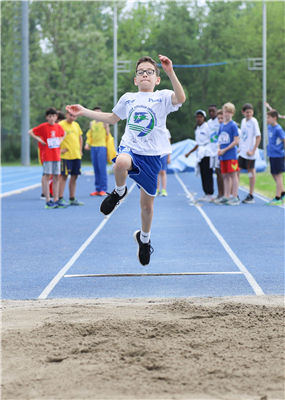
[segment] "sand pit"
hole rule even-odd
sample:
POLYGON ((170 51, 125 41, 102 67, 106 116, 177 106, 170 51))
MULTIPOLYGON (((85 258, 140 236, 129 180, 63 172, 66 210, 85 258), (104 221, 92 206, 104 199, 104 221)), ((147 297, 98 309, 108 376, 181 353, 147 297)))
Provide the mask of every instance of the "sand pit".
POLYGON ((284 399, 284 299, 280 296, 251 296, 253 297, 165 299, 89 300, 2 301, 2 399, 37 399, 236 399, 284 399))

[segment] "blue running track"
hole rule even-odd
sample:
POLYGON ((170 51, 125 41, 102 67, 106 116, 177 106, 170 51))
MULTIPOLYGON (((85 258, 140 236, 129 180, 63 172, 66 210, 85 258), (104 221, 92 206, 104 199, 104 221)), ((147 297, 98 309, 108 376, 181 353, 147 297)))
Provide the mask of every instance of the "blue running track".
MULTIPOLYGON (((134 231, 140 228, 139 191, 130 178, 126 181, 131 191, 125 200, 110 217, 106 218, 98 211, 102 198, 88 196, 94 189, 94 176, 82 175, 78 180, 76 197, 84 202, 84 206, 72 206, 65 209, 45 210, 44 201, 38 200, 42 189, 38 187, 16 194, 10 192, 40 183, 42 168, 10 168, 2 168, 2 299, 74 298, 117 298, 213 296, 220 296, 284 294, 284 209, 280 207, 266 207, 263 198, 255 198, 256 204, 242 204, 236 207, 218 206, 212 203, 196 203, 192 201, 202 196, 201 182, 192 172, 178 175, 168 175, 168 198, 155 198, 155 208, 151 239, 154 249, 150 265, 142 267, 136 258, 137 248, 132 236, 134 231), (183 273, 219 272, 224 274, 173 276, 109 277, 65 277, 64 275, 101 274, 183 273)), ((109 191, 114 189, 114 175, 109 175, 109 191)), ((244 198, 246 193, 240 189, 239 198, 244 198)), ((67 185, 65 198, 69 197, 67 185)))

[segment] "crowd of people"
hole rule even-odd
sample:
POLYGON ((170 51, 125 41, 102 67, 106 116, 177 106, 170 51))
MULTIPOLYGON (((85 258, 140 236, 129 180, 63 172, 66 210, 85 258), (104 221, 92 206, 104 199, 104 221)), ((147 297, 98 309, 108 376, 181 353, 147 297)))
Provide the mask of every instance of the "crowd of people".
MULTIPOLYGON (((127 175, 133 179, 140 189, 141 229, 134 232, 133 237, 138 247, 137 256, 141 265, 148 265, 153 251, 150 240, 154 200, 157 195, 166 196, 166 167, 171 152, 170 135, 165 125, 168 113, 178 111, 186 99, 183 88, 174 71, 172 62, 167 56, 159 55, 161 65, 172 85, 173 90, 154 90, 161 80, 157 63, 151 57, 141 57, 136 64, 134 83, 138 88, 138 93, 124 93, 110 114, 103 112, 99 107, 89 110, 78 104, 67 106, 65 119, 57 123, 58 113, 53 107, 46 111, 47 122, 28 131, 42 146, 43 178, 43 191, 46 201, 46 208, 63 208, 69 205, 83 205, 75 196, 77 178, 81 171, 81 160, 83 143, 81 127, 74 120, 79 116, 84 116, 92 120, 84 149, 90 150, 95 174, 95 191, 92 196, 105 196, 99 210, 105 215, 110 215, 128 193, 126 182, 127 175), (124 119, 128 120, 114 161, 115 188, 110 194, 106 194, 107 184, 106 165, 107 161, 106 150, 106 138, 110 137, 109 125, 124 119), (71 175, 69 187, 69 202, 65 201, 63 196, 67 175, 71 175), (49 185, 51 174, 53 181, 53 200, 51 200, 49 185), (160 193, 158 175, 163 185, 160 193)), ((206 122, 206 112, 200 109, 195 113, 196 125, 195 133, 197 144, 186 156, 197 150, 197 169, 201 174, 205 201, 213 201, 217 204, 237 205, 240 201, 238 197, 239 167, 249 170, 250 184, 250 193, 243 202, 252 203, 255 178, 255 169, 254 165, 260 134, 257 121, 253 116, 253 107, 247 103, 243 108, 244 117, 239 135, 237 124, 231 120, 236 111, 233 104, 227 102, 220 111, 214 104, 209 107, 210 120, 206 122), (213 170, 217 173, 218 196, 214 199, 213 170), (237 146, 239 143, 239 159, 237 146)), ((271 171, 277 185, 276 198, 270 203, 275 204, 285 198, 284 186, 280 184, 284 170, 284 153, 285 133, 277 122, 278 114, 274 109, 268 113, 269 133, 268 153, 271 165, 271 171)))

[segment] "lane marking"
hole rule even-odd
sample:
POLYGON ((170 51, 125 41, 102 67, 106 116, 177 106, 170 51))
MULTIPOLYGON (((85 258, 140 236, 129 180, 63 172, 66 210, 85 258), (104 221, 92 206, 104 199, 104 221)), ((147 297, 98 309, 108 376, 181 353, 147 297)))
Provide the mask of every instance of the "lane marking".
MULTIPOLYGON (((107 222, 116 211, 118 207, 110 214, 111 215, 105 217, 104 219, 91 235, 89 237, 77 251, 68 262, 58 273, 47 286, 43 291, 38 298, 39 299, 46 299, 49 294, 54 288, 60 280, 71 267, 87 247, 93 240, 102 229, 105 225, 107 222)), ((136 183, 133 183, 128 193, 127 198, 133 189, 136 185, 136 183)))
MULTIPOLYGON (((255 192, 254 193, 254 197, 256 197, 265 202, 268 202, 272 199, 270 199, 255 192)), ((248 189, 245 188, 241 186, 239 186, 239 189, 244 192, 248 193, 248 189)), ((277 207, 284 209, 285 209, 285 205, 280 205, 277 207)))
POLYGON ((38 179, 40 179, 42 176, 42 174, 38 173, 37 174, 21 179, 13 181, 12 181, 1 183, 1 186, 8 185, 13 185, 13 184, 29 180, 38 179))
POLYGON ((149 276, 175 276, 180 275, 178 276, 191 275, 214 275, 235 274, 242 274, 244 273, 239 271, 235 271, 233 272, 192 272, 170 273, 135 273, 113 274, 84 274, 68 275, 64 275, 65 278, 82 277, 139 277, 144 276, 142 277, 149 276))
MULTIPOLYGON (((214 234, 220 242, 226 251, 232 259, 239 269, 245 276, 254 291, 256 295, 264 295, 264 293, 254 278, 249 272, 236 255, 221 235, 214 226, 211 221, 203 210, 195 204, 194 204, 196 208, 201 214, 214 234)), ((183 188, 188 197, 194 202, 195 201, 193 196, 188 190, 183 182, 176 172, 174 173, 176 178, 179 182, 183 188)))
POLYGON ((0 198, 8 197, 13 195, 20 194, 27 191, 40 187, 41 187, 41 183, 39 183, 37 184, 25 187, 24 188, 15 190, 0 194, 0 198))

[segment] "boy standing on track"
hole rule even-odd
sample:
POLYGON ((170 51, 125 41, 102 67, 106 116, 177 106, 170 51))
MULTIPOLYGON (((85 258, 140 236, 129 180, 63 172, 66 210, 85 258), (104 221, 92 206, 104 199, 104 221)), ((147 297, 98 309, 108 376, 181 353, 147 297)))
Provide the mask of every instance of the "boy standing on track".
POLYGON ((127 119, 125 131, 120 144, 114 166, 114 170, 116 185, 112 193, 105 198, 100 207, 100 211, 105 215, 109 215, 127 194, 126 179, 128 175, 134 180, 140 188, 141 222, 141 230, 136 231, 133 236, 138 246, 137 254, 139 262, 143 265, 149 264, 151 255, 153 251, 150 240, 150 234, 153 215, 153 208, 157 187, 157 177, 161 167, 160 157, 171 153, 171 148, 166 131, 166 118, 169 113, 178 110, 186 98, 182 87, 173 69, 171 60, 165 56, 159 55, 162 67, 170 79, 174 90, 158 90, 154 92, 155 86, 160 84, 159 69, 155 61, 148 57, 141 57, 136 64, 136 75, 133 81, 140 91, 136 93, 127 93, 123 95, 111 113, 96 113, 79 105, 67 106, 67 110, 77 116, 82 115, 105 123, 114 124, 121 119, 127 119))
POLYGON ((247 204, 255 203, 253 195, 256 178, 255 162, 257 155, 258 150, 257 150, 261 140, 261 135, 259 127, 258 122, 253 116, 254 112, 253 106, 249 103, 245 103, 242 108, 242 113, 245 117, 241 123, 241 131, 239 147, 239 156, 238 161, 240 169, 247 169, 250 183, 250 188, 248 196, 241 202, 247 204))
MULTIPOLYGON (((167 164, 170 164, 171 160, 170 158, 170 154, 169 154, 167 155, 166 155, 161 158, 161 164, 162 166, 158 176, 157 187, 156 197, 157 196, 161 195, 163 197, 169 196, 166 190, 167 180, 167 164), (162 189, 160 193, 160 178, 161 179, 161 183, 162 189)), ((168 129, 166 129, 168 138, 170 143, 171 143, 171 135, 168 129)))
POLYGON ((240 203, 238 196, 238 184, 239 186, 238 173, 239 170, 237 156, 237 146, 239 143, 239 135, 237 125, 232 119, 232 118, 235 113, 235 106, 231 103, 226 103, 223 107, 223 112, 224 122, 220 125, 218 141, 219 145, 218 155, 220 156, 221 173, 223 174, 224 184, 224 197, 219 201, 215 201, 215 204, 220 205, 239 205, 240 203), (233 191, 233 197, 230 199, 231 186, 233 191))
POLYGON ((28 134, 34 138, 43 145, 42 159, 43 163, 44 181, 44 193, 46 200, 45 208, 49 209, 58 208, 65 208, 66 206, 59 199, 59 186, 60 164, 60 143, 65 137, 65 133, 61 126, 56 123, 57 119, 57 111, 53 108, 49 108, 46 112, 46 116, 47 122, 29 130, 28 134), (53 178, 53 191, 54 201, 50 201, 50 193, 49 186, 50 174, 53 178))
MULTIPOLYGON (((106 196, 107 184, 108 184, 107 171, 107 155, 106 138, 110 133, 109 124, 98 122, 96 119, 90 123, 90 128, 87 133, 87 138, 85 146, 85 150, 90 150, 91 154, 91 159, 93 166, 95 177, 95 191, 89 194, 92 196, 106 196)), ((98 113, 102 112, 101 108, 97 106, 92 109, 98 113)))
POLYGON ((64 140, 61 144, 61 174, 59 188, 59 196, 61 201, 67 205, 77 206, 78 205, 85 205, 81 202, 75 198, 76 184, 77 177, 81 174, 81 162, 83 141, 82 137, 83 133, 78 123, 76 121, 76 117, 68 112, 66 114, 66 119, 60 122, 59 125, 63 128, 66 133, 66 136, 64 140), (69 186, 69 203, 66 202, 63 197, 64 195, 64 191, 68 175, 71 175, 69 186))
POLYGON ((278 117, 278 113, 275 109, 267 112, 268 134, 268 139, 267 154, 269 158, 270 162, 271 173, 276 183, 276 197, 265 205, 282 205, 285 200, 285 194, 282 176, 282 173, 285 172, 284 163, 284 156, 285 134, 281 126, 277 122, 278 117))

